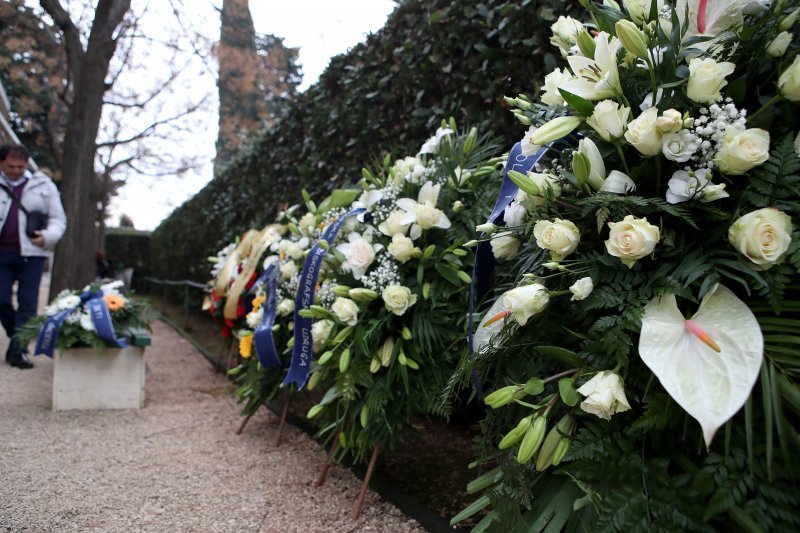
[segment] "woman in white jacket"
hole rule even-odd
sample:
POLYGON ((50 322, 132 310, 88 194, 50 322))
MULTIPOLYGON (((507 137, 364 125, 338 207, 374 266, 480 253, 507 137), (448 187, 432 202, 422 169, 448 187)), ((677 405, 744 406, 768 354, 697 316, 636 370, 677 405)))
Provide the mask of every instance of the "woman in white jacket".
POLYGON ((5 144, 0 147, 0 321, 10 340, 6 356, 6 364, 23 369, 33 367, 25 349, 13 337, 17 329, 36 314, 39 289, 45 258, 52 255, 52 251, 66 230, 66 217, 57 188, 50 178, 39 172, 32 174, 27 170, 28 152, 23 146, 15 144, 5 144), (44 214, 47 219, 42 228, 26 233, 28 214, 35 211, 44 214), (12 306, 12 289, 17 281, 17 310, 12 306))

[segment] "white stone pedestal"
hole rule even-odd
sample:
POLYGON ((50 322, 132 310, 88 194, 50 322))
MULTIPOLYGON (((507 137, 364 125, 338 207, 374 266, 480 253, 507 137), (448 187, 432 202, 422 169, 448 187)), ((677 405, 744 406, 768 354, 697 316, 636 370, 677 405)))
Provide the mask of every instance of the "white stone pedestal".
POLYGON ((53 411, 75 409, 138 409, 144 406, 145 368, 143 347, 130 347, 125 349, 107 348, 100 353, 91 348, 70 349, 54 353, 53 404, 53 411))

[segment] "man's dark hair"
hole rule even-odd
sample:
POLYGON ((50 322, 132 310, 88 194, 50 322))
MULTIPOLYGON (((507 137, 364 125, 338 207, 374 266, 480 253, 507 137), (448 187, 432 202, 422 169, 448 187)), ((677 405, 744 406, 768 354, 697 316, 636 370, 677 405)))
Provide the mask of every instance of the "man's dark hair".
POLYGON ((26 161, 29 159, 29 153, 27 149, 23 146, 19 144, 11 143, 8 143, 0 145, 0 161, 5 161, 9 157, 15 158, 22 159, 26 161))

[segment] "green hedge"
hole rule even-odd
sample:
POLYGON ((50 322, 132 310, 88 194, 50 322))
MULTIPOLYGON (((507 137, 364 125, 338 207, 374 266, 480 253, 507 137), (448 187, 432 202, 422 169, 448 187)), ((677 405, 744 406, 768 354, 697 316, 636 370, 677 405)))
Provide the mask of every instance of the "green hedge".
POLYGON ((131 228, 119 227, 121 228, 108 228, 106 232, 105 245, 105 254, 111 264, 112 274, 124 267, 133 267, 136 278, 150 274, 149 266, 151 233, 146 231, 138 231, 131 228))
POLYGON ((273 219, 279 206, 300 201, 300 189, 305 188, 319 199, 333 187, 358 181, 361 168, 388 148, 397 153, 413 153, 433 132, 442 119, 453 115, 461 126, 482 123, 510 145, 521 137, 524 129, 502 105, 502 95, 535 94, 545 74, 555 67, 557 49, 549 44, 550 24, 561 14, 568 14, 576 3, 559 0, 530 1, 406 0, 395 9, 385 27, 346 54, 334 57, 318 83, 290 103, 278 124, 256 136, 204 189, 180 207, 155 230, 152 239, 152 262, 154 276, 204 281, 208 276, 207 258, 249 226, 259 226, 273 219))

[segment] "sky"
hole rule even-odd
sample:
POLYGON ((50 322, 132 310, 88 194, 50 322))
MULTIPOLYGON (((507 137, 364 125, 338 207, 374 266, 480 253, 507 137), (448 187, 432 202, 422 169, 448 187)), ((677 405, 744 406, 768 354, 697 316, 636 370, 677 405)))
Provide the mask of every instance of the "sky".
MULTIPOLYGON (((303 73, 302 91, 314 83, 333 57, 364 41, 367 35, 380 29, 396 5, 393 0, 250 0, 250 8, 257 33, 270 33, 282 37, 287 47, 300 47, 299 60, 303 73)), ((179 178, 152 177, 130 174, 125 185, 111 203, 109 225, 114 227, 123 213, 132 219, 137 230, 152 230, 177 207, 201 189, 211 178, 217 130, 217 93, 215 82, 216 64, 199 64, 195 61, 185 69, 191 73, 186 81, 176 86, 171 102, 197 101, 199 92, 206 91, 210 99, 201 112, 191 118, 184 132, 176 132, 168 141, 174 146, 172 155, 191 154, 203 163, 199 170, 186 172, 179 178)), ((189 0, 194 12, 185 17, 185 23, 213 40, 219 38, 219 18, 213 7, 220 5, 220 0, 189 0)), ((145 32, 152 37, 169 30, 164 23, 171 15, 151 10, 143 21, 145 32)), ((149 63, 149 73, 140 70, 120 79, 115 83, 137 85, 145 75, 159 76, 158 64, 149 63)))

